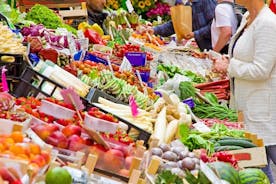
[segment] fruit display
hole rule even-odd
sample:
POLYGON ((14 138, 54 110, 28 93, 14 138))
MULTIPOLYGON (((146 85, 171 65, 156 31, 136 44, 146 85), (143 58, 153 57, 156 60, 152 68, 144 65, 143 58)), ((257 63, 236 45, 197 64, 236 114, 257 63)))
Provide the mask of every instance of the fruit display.
MULTIPOLYGON (((131 52, 143 52, 140 46, 139 45, 135 45, 131 44, 121 45, 115 44, 115 46, 113 50, 113 54, 118 57, 121 58, 123 58, 124 57, 126 53, 131 52)), ((146 53, 148 62, 149 61, 153 60, 153 55, 151 53, 147 52, 146 53)))
POLYGON ((36 174, 39 170, 39 169, 47 165, 50 161, 51 156, 50 155, 47 151, 41 150, 40 146, 31 142, 28 142, 24 140, 24 136, 25 135, 20 132, 14 132, 9 135, 0 135, 0 146, 1 148, 0 153, 0 157, 4 157, 19 160, 27 161, 29 164, 30 169, 32 169, 36 174))
POLYGON ((97 169, 104 170, 109 172, 118 174, 119 176, 128 177, 129 177, 129 171, 133 157, 133 154, 134 150, 132 147, 119 145, 117 144, 112 144, 110 149, 108 150, 103 147, 104 146, 98 145, 97 144, 90 147, 90 153, 92 153, 98 156, 98 160, 96 166, 97 169))
POLYGON ((72 151, 80 151, 86 148, 87 144, 88 143, 93 142, 88 139, 88 137, 83 137, 81 136, 82 130, 82 128, 76 125, 71 124, 66 126, 60 130, 59 126, 55 124, 36 124, 31 127, 34 132, 44 141, 48 144, 58 148, 71 150, 72 151))

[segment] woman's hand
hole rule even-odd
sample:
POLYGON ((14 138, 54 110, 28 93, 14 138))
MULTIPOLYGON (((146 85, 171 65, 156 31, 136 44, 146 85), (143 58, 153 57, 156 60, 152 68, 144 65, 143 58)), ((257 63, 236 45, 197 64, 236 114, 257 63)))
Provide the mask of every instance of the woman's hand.
POLYGON ((213 62, 214 62, 213 65, 213 72, 218 73, 225 74, 227 73, 227 69, 229 64, 229 58, 225 56, 221 56, 223 57, 220 59, 214 59, 213 62))

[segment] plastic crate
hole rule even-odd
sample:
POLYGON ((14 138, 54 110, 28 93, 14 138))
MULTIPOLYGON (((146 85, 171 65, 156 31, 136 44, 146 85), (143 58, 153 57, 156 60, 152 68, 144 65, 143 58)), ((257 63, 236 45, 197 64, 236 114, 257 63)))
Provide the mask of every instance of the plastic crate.
POLYGON ((124 123, 128 126, 127 133, 128 133, 133 129, 134 129, 139 132, 139 134, 136 140, 142 140, 144 141, 144 145, 147 146, 148 146, 148 142, 150 138, 151 135, 152 134, 140 128, 124 119, 120 117, 115 114, 110 113, 106 110, 100 107, 95 104, 89 104, 92 106, 86 106, 88 107, 86 108, 95 107, 99 108, 102 112, 111 114, 120 121, 124 123))
POLYGON ((94 103, 98 103, 99 96, 100 97, 101 97, 116 103, 121 104, 127 104, 125 103, 124 103, 112 96, 107 94, 104 92, 100 90, 95 88, 91 88, 89 93, 88 94, 86 98, 89 101, 87 102, 94 103))
POLYGON ((51 80, 46 77, 35 71, 31 68, 30 67, 26 67, 20 78, 20 82, 17 87, 13 94, 16 97, 22 97, 35 96, 42 95, 48 97, 52 96, 58 92, 59 92, 59 90, 64 88, 64 87, 51 80), (43 90, 42 87, 46 84, 49 86, 51 86, 51 88, 47 88, 47 90, 43 90), (38 80, 37 84, 34 83, 38 80))

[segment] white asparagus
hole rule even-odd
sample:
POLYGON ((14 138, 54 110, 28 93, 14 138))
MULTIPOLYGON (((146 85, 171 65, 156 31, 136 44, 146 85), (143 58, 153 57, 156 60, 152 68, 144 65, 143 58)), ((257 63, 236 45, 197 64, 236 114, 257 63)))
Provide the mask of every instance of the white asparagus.
POLYGON ((165 138, 167 124, 166 115, 166 107, 164 107, 158 115, 155 125, 153 136, 153 138, 157 139, 159 140, 158 144, 160 144, 164 142, 165 138))
POLYGON ((178 120, 174 120, 170 122, 167 126, 165 137, 165 143, 167 143, 167 144, 171 142, 177 133, 178 128, 178 124, 179 124, 178 120))

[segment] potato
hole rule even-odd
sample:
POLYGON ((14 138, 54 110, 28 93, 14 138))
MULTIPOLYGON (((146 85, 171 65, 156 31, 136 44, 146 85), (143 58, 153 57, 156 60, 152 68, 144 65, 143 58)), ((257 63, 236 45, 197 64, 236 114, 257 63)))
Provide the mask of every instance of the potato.
POLYGON ((195 169, 195 165, 196 165, 192 158, 188 157, 187 157, 183 159, 182 162, 182 169, 186 169, 193 170, 195 169))
POLYGON ((170 161, 175 161, 173 162, 177 161, 178 157, 175 153, 171 151, 168 151, 164 153, 163 152, 162 159, 170 161))
POLYGON ((170 151, 170 146, 168 144, 162 143, 159 145, 159 149, 160 147, 164 153, 165 152, 170 151))
POLYGON ((163 153, 162 149, 157 147, 156 148, 152 148, 151 150, 151 154, 154 155, 161 157, 163 153))
POLYGON ((180 156, 180 153, 184 151, 186 151, 186 149, 182 147, 173 147, 172 146, 171 151, 175 153, 179 156, 180 156))

